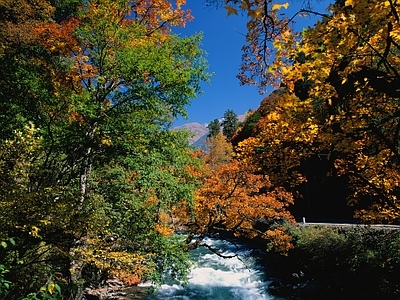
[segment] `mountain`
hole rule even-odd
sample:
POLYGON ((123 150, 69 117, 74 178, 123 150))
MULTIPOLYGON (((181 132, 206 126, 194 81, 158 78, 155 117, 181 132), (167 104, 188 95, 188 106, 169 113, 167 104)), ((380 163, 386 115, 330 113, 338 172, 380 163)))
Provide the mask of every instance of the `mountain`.
POLYGON ((202 137, 207 135, 209 130, 208 130, 206 126, 196 122, 191 122, 193 123, 187 123, 180 126, 177 126, 173 128, 175 130, 180 129, 184 129, 189 131, 193 133, 193 137, 190 138, 190 143, 193 144, 197 141, 202 137))
MULTIPOLYGON (((193 133, 193 137, 190 138, 190 144, 192 144, 197 148, 202 149, 204 145, 205 140, 209 131, 207 127, 207 124, 203 124, 203 125, 197 122, 190 122, 192 123, 187 123, 182 125, 173 127, 172 129, 174 130, 179 129, 183 129, 191 131, 193 133)), ((247 114, 247 113, 239 115, 238 114, 238 118, 240 122, 244 121, 247 114)))
POLYGON ((199 149, 206 152, 207 150, 206 151, 207 146, 206 148, 206 142, 205 144, 208 134, 208 133, 202 136, 196 141, 192 144, 195 147, 193 148, 199 149))

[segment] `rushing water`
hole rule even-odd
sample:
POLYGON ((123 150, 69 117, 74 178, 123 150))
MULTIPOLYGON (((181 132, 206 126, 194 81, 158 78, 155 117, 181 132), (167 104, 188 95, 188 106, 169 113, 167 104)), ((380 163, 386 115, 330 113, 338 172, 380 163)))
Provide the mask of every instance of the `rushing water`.
POLYGON ((191 252, 195 265, 190 272, 188 284, 184 286, 164 284, 156 293, 149 296, 144 299, 171 299, 194 300, 219 299, 223 300, 238 299, 253 300, 272 299, 277 300, 282 298, 274 297, 268 294, 268 286, 269 282, 266 276, 265 268, 257 261, 258 254, 256 250, 253 250, 243 245, 236 245, 226 241, 215 239, 206 239, 205 242, 214 249, 219 249, 224 256, 236 256, 232 258, 224 258, 215 254, 205 247, 201 247, 191 252))

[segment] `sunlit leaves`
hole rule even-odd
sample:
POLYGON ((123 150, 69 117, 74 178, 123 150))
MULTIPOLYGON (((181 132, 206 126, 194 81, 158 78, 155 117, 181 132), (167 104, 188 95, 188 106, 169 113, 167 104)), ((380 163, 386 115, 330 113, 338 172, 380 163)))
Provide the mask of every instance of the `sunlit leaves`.
MULTIPOLYGON (((289 71, 288 81, 299 79, 306 74, 313 84, 310 94, 311 97, 325 98, 327 102, 326 113, 327 123, 332 131, 320 131, 319 139, 331 144, 332 152, 337 151, 335 165, 340 175, 351 175, 351 183, 354 193, 349 199, 350 203, 362 202, 367 197, 371 197, 385 208, 387 203, 392 203, 395 212, 398 192, 397 178, 398 174, 398 131, 395 127, 399 124, 397 100, 399 95, 393 90, 392 84, 399 79, 398 72, 398 46, 393 41, 393 31, 399 25, 395 19, 387 19, 389 15, 397 15, 397 10, 380 1, 367 2, 347 3, 352 8, 336 5, 334 16, 317 24, 315 29, 309 30, 299 49, 311 58, 301 64, 294 64, 292 69, 295 73, 289 71), (319 32, 326 32, 323 36, 319 32), (319 48, 323 44, 323 49, 319 48)), ((364 210, 365 220, 380 219, 391 220, 393 216, 383 211, 380 216, 374 204, 374 218, 364 210)))
POLYGON ((73 269, 85 266, 97 269, 100 274, 106 274, 108 273, 116 276, 129 285, 137 284, 155 271, 155 265, 149 261, 151 261, 151 254, 146 254, 134 253, 126 251, 129 244, 122 242, 116 241, 112 243, 108 242, 104 239, 100 239, 93 237, 87 237, 82 240, 86 246, 84 247, 76 247, 72 253, 72 258, 80 264, 76 263, 71 271, 74 273, 79 272, 79 269, 73 269))
MULTIPOLYGON (((203 185, 196 192, 194 217, 195 215, 195 221, 190 225, 189 230, 201 235, 211 233, 218 230, 228 230, 238 236, 245 236, 249 238, 253 238, 257 236, 268 239, 274 239, 270 233, 261 231, 256 228, 257 222, 273 222, 276 220, 284 220, 291 223, 293 219, 287 209, 288 205, 293 203, 293 196, 282 188, 272 188, 268 178, 262 175, 255 175, 247 168, 245 164, 233 159, 229 164, 225 164, 205 175, 203 185)), ((282 238, 290 242, 281 242, 287 246, 278 247, 275 249, 284 252, 291 248, 290 239, 282 231, 282 238)), ((275 236, 278 240, 281 236, 275 236)), ((275 243, 281 243, 276 240, 275 243)))
POLYGON ((289 3, 287 2, 283 4, 276 3, 272 5, 272 10, 278 10, 283 8, 287 9, 289 7, 289 3))
MULTIPOLYGON (((388 1, 346 1, 345 6, 339 2, 330 6, 330 15, 325 15, 314 27, 304 30, 300 36, 293 33, 289 27, 274 27, 279 29, 272 39, 265 39, 265 30, 249 28, 250 39, 254 46, 244 50, 251 53, 245 57, 244 70, 253 74, 249 79, 259 76, 266 79, 261 85, 274 81, 286 87, 292 94, 281 98, 279 102, 271 103, 271 107, 267 110, 261 105, 260 110, 264 115, 255 128, 253 138, 243 141, 239 145, 240 155, 249 160, 253 158, 259 168, 270 174, 294 174, 296 163, 305 158, 322 153, 332 162, 336 174, 350 178, 349 185, 354 193, 348 198, 350 204, 362 206, 368 203, 373 203, 370 211, 363 209, 356 215, 369 221, 378 220, 392 221, 397 218, 399 188, 397 183, 399 171, 399 122, 398 99, 400 95, 397 88, 399 80, 398 9, 388 1), (260 39, 271 42, 274 48, 274 52, 268 52, 270 44, 264 43, 263 47, 255 46, 260 39)), ((273 14, 269 14, 271 18, 280 24, 273 14)), ((255 83, 252 79, 246 82, 255 83)))
POLYGON ((227 141, 223 134, 219 132, 216 136, 212 136, 207 138, 206 143, 207 150, 207 154, 204 158, 207 164, 213 169, 218 169, 219 166, 226 164, 230 162, 233 156, 233 148, 230 142, 227 141))
POLYGON ((255 125, 251 136, 242 141, 238 141, 237 154, 239 158, 246 161, 252 165, 256 171, 263 172, 268 175, 273 184, 280 186, 284 184, 288 184, 293 187, 305 180, 304 176, 298 173, 296 169, 300 164, 302 159, 308 156, 312 153, 313 145, 318 132, 318 127, 315 119, 309 117, 308 112, 310 108, 310 103, 306 102, 300 102, 294 95, 283 90, 275 92, 263 100, 258 111, 263 115, 255 125))
POLYGON ((173 2, 164 0, 153 0, 149 1, 135 1, 135 3, 132 7, 132 14, 138 22, 142 23, 144 22, 148 24, 150 30, 161 29, 164 25, 181 26, 185 26, 186 22, 192 20, 191 12, 182 8, 183 5, 186 4, 186 0, 177 0, 173 2))
POLYGON ((281 10, 289 8, 289 2, 283 3, 270 0, 266 1, 246 0, 241 1, 222 1, 230 5, 225 6, 229 15, 238 14, 239 11, 244 12, 249 18, 247 25, 246 43, 243 47, 242 64, 238 77, 242 84, 253 84, 258 86, 262 92, 265 92, 267 84, 279 84, 282 74, 278 74, 276 69, 273 73, 269 69, 273 60, 276 64, 281 62, 284 67, 288 52, 294 41, 298 39, 298 35, 294 34, 290 28, 291 23, 288 17, 281 10), (281 48, 282 53, 274 52, 272 44, 281 48))

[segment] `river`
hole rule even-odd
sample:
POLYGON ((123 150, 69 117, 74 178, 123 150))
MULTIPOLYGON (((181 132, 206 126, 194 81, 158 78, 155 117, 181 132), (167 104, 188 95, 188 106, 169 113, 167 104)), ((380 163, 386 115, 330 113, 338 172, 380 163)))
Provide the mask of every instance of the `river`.
POLYGON ((258 250, 252 249, 242 244, 237 245, 220 239, 206 239, 205 243, 215 249, 219 249, 224 256, 235 256, 231 258, 224 258, 214 253, 205 247, 201 247, 191 252, 192 257, 195 263, 190 273, 188 285, 183 286, 172 284, 164 284, 155 293, 143 298, 154 300, 169 299, 196 300, 236 300, 242 299, 249 300, 283 300, 283 298, 274 297, 268 293, 268 287, 269 283, 265 267, 259 262, 260 254, 258 250))

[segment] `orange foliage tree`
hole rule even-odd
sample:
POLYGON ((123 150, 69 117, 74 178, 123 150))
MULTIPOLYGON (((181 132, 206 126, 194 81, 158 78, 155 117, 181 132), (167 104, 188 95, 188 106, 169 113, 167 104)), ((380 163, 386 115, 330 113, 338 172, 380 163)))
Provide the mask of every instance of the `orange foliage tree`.
POLYGON ((178 210, 180 216, 187 216, 185 225, 190 233, 187 241, 189 250, 199 246, 203 238, 219 231, 229 232, 237 237, 243 237, 250 238, 261 237, 269 242, 270 247, 281 253, 286 253, 292 247, 291 239, 280 222, 294 222, 293 218, 286 208, 293 203, 293 196, 282 188, 273 188, 267 176, 254 174, 252 169, 244 162, 234 159, 230 162, 221 165, 216 169, 203 169, 203 175, 201 185, 197 191, 191 214, 183 209, 178 210))

